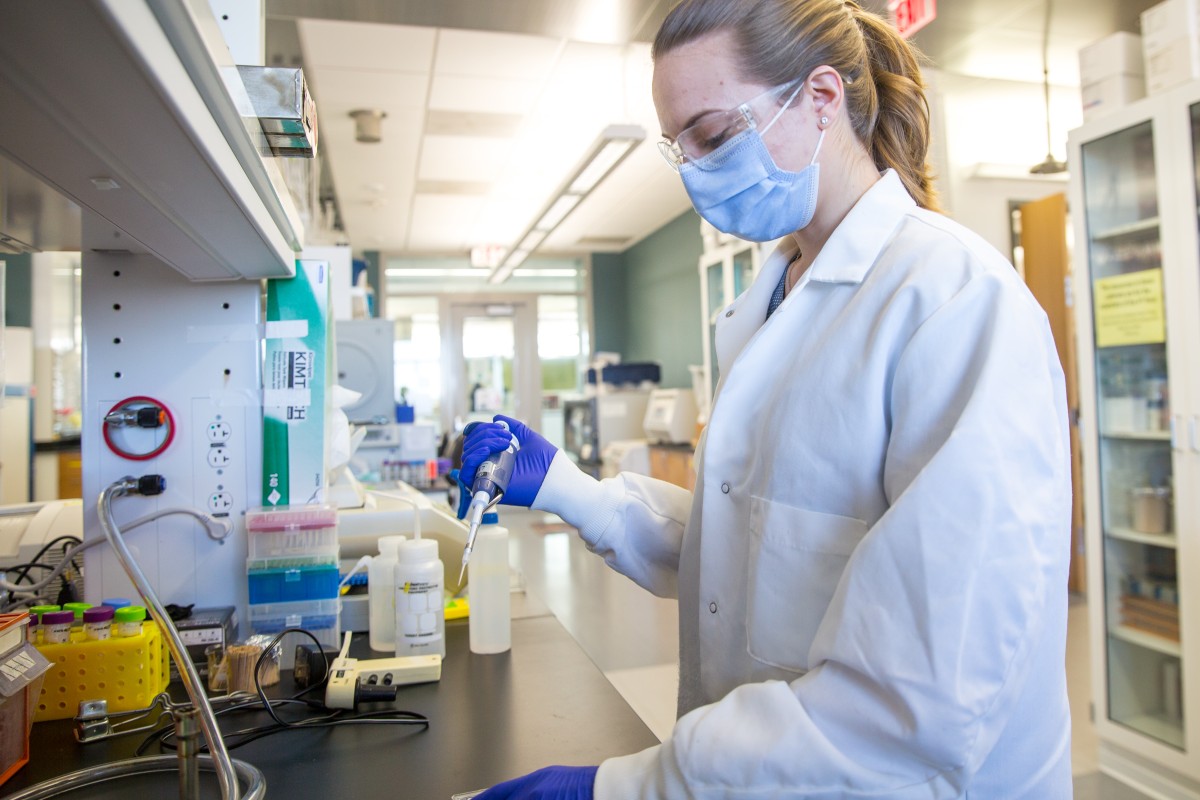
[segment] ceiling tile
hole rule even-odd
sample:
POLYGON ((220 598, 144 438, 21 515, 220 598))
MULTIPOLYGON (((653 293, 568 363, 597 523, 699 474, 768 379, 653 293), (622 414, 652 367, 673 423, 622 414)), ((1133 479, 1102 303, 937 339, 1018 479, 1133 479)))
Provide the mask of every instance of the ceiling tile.
POLYGON ((483 206, 483 198, 457 195, 416 195, 413 199, 411 226, 407 250, 419 252, 463 252, 467 249, 466 232, 478 216, 483 206))
POLYGON ((541 80, 551 71, 561 44, 560 40, 546 37, 490 32, 443 29, 440 33, 434 70, 438 75, 541 80))
POLYGON ((481 111, 493 113, 524 114, 533 106, 543 85, 543 80, 495 78, 479 76, 469 77, 434 74, 430 92, 429 107, 433 109, 459 111, 481 111))
POLYGON ((330 67, 397 72, 427 72, 431 71, 436 33, 434 28, 309 19, 300 19, 297 24, 307 67, 330 67))
POLYGON ((330 68, 316 68, 309 71, 313 96, 317 103, 319 112, 344 113, 355 108, 379 108, 384 110, 411 113, 424 111, 429 79, 427 75, 408 73, 365 72, 330 68))
POLYGON ((417 176, 420 180, 477 181, 493 181, 507 162, 512 152, 513 145, 511 140, 474 137, 450 136, 424 136, 417 176))

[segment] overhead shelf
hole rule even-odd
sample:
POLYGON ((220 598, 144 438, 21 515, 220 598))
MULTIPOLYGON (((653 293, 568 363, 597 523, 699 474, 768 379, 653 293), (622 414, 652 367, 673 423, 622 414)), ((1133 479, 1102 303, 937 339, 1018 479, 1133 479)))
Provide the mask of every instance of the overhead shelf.
POLYGON ((81 206, 98 214, 147 251, 192 280, 253 279, 294 275, 294 257, 303 244, 303 228, 275 163, 261 157, 227 90, 192 11, 180 0, 66 0, 49 11, 40 3, 20 3, 5 9, 5 32, 0 44, 0 150, 81 206))

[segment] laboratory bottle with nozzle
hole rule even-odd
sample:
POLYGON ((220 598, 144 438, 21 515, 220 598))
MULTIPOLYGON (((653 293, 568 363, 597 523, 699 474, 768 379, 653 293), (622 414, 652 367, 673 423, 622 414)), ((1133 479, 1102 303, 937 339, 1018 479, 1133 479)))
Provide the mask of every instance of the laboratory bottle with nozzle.
POLYGON ((399 543, 394 571, 396 632, 396 657, 435 654, 445 656, 444 612, 444 566, 438 555, 437 541, 428 539, 414 539, 399 543))
POLYGON ((470 652, 480 654, 493 654, 507 652, 511 647, 511 629, 508 530, 498 524, 499 520, 496 513, 483 514, 482 523, 478 531, 468 567, 469 621, 470 652))
POLYGON ((399 544, 405 540, 405 536, 383 536, 378 539, 379 554, 372 559, 368 567, 369 644, 372 650, 392 653, 396 648, 395 634, 396 630, 395 605, 395 566, 397 562, 397 551, 399 544))

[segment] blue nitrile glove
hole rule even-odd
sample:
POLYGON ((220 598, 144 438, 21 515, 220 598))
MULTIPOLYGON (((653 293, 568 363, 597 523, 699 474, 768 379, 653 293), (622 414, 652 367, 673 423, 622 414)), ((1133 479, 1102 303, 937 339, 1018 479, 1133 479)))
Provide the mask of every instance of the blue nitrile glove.
POLYGON ((490 454, 506 450, 515 434, 520 446, 515 459, 514 473, 501 500, 502 504, 527 507, 531 506, 541 487, 557 449, 554 445, 520 421, 501 415, 495 415, 493 423, 470 423, 464 431, 464 438, 461 474, 461 479, 471 483, 479 467, 490 454), (502 421, 509 425, 508 432, 497 423, 502 421))
POLYGON ((456 514, 459 519, 465 519, 467 513, 469 509, 471 494, 470 486, 465 483, 462 478, 462 472, 458 469, 452 469, 449 474, 450 478, 455 481, 458 491, 458 498, 456 514))
POLYGON ((476 796, 476 800, 592 800, 597 766, 579 767, 551 766, 497 785, 476 796))

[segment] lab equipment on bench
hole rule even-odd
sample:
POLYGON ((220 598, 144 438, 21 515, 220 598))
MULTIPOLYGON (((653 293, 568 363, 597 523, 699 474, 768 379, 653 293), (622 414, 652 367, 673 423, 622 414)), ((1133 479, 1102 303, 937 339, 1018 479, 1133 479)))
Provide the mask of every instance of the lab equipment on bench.
MULTIPOLYGON (((460 585, 467 567, 476 536, 484 513, 498 503, 506 490, 514 470, 516 453, 520 448, 520 443, 514 434, 510 441, 509 447, 487 457, 476 471, 471 484, 471 498, 467 513, 469 524, 467 541, 463 554, 459 580, 460 585)), ((509 425, 500 420, 497 424, 508 431, 509 425)), ((464 431, 464 435, 468 434, 476 423, 471 423, 464 431)))
POLYGON ((624 389, 584 398, 564 400, 564 448, 586 472, 598 478, 602 456, 606 448, 614 441, 637 440, 645 437, 644 418, 652 392, 641 389, 624 389))
POLYGON ((361 702, 395 701, 398 686, 439 681, 441 676, 442 653, 382 659, 359 660, 348 656, 352 633, 346 632, 341 652, 329 665, 330 676, 326 687, 325 704, 328 708, 353 709, 361 702))
POLYGON ((694 393, 691 389, 657 389, 650 393, 643 422, 646 438, 653 444, 674 444, 691 443, 696 431, 697 411, 694 393))

